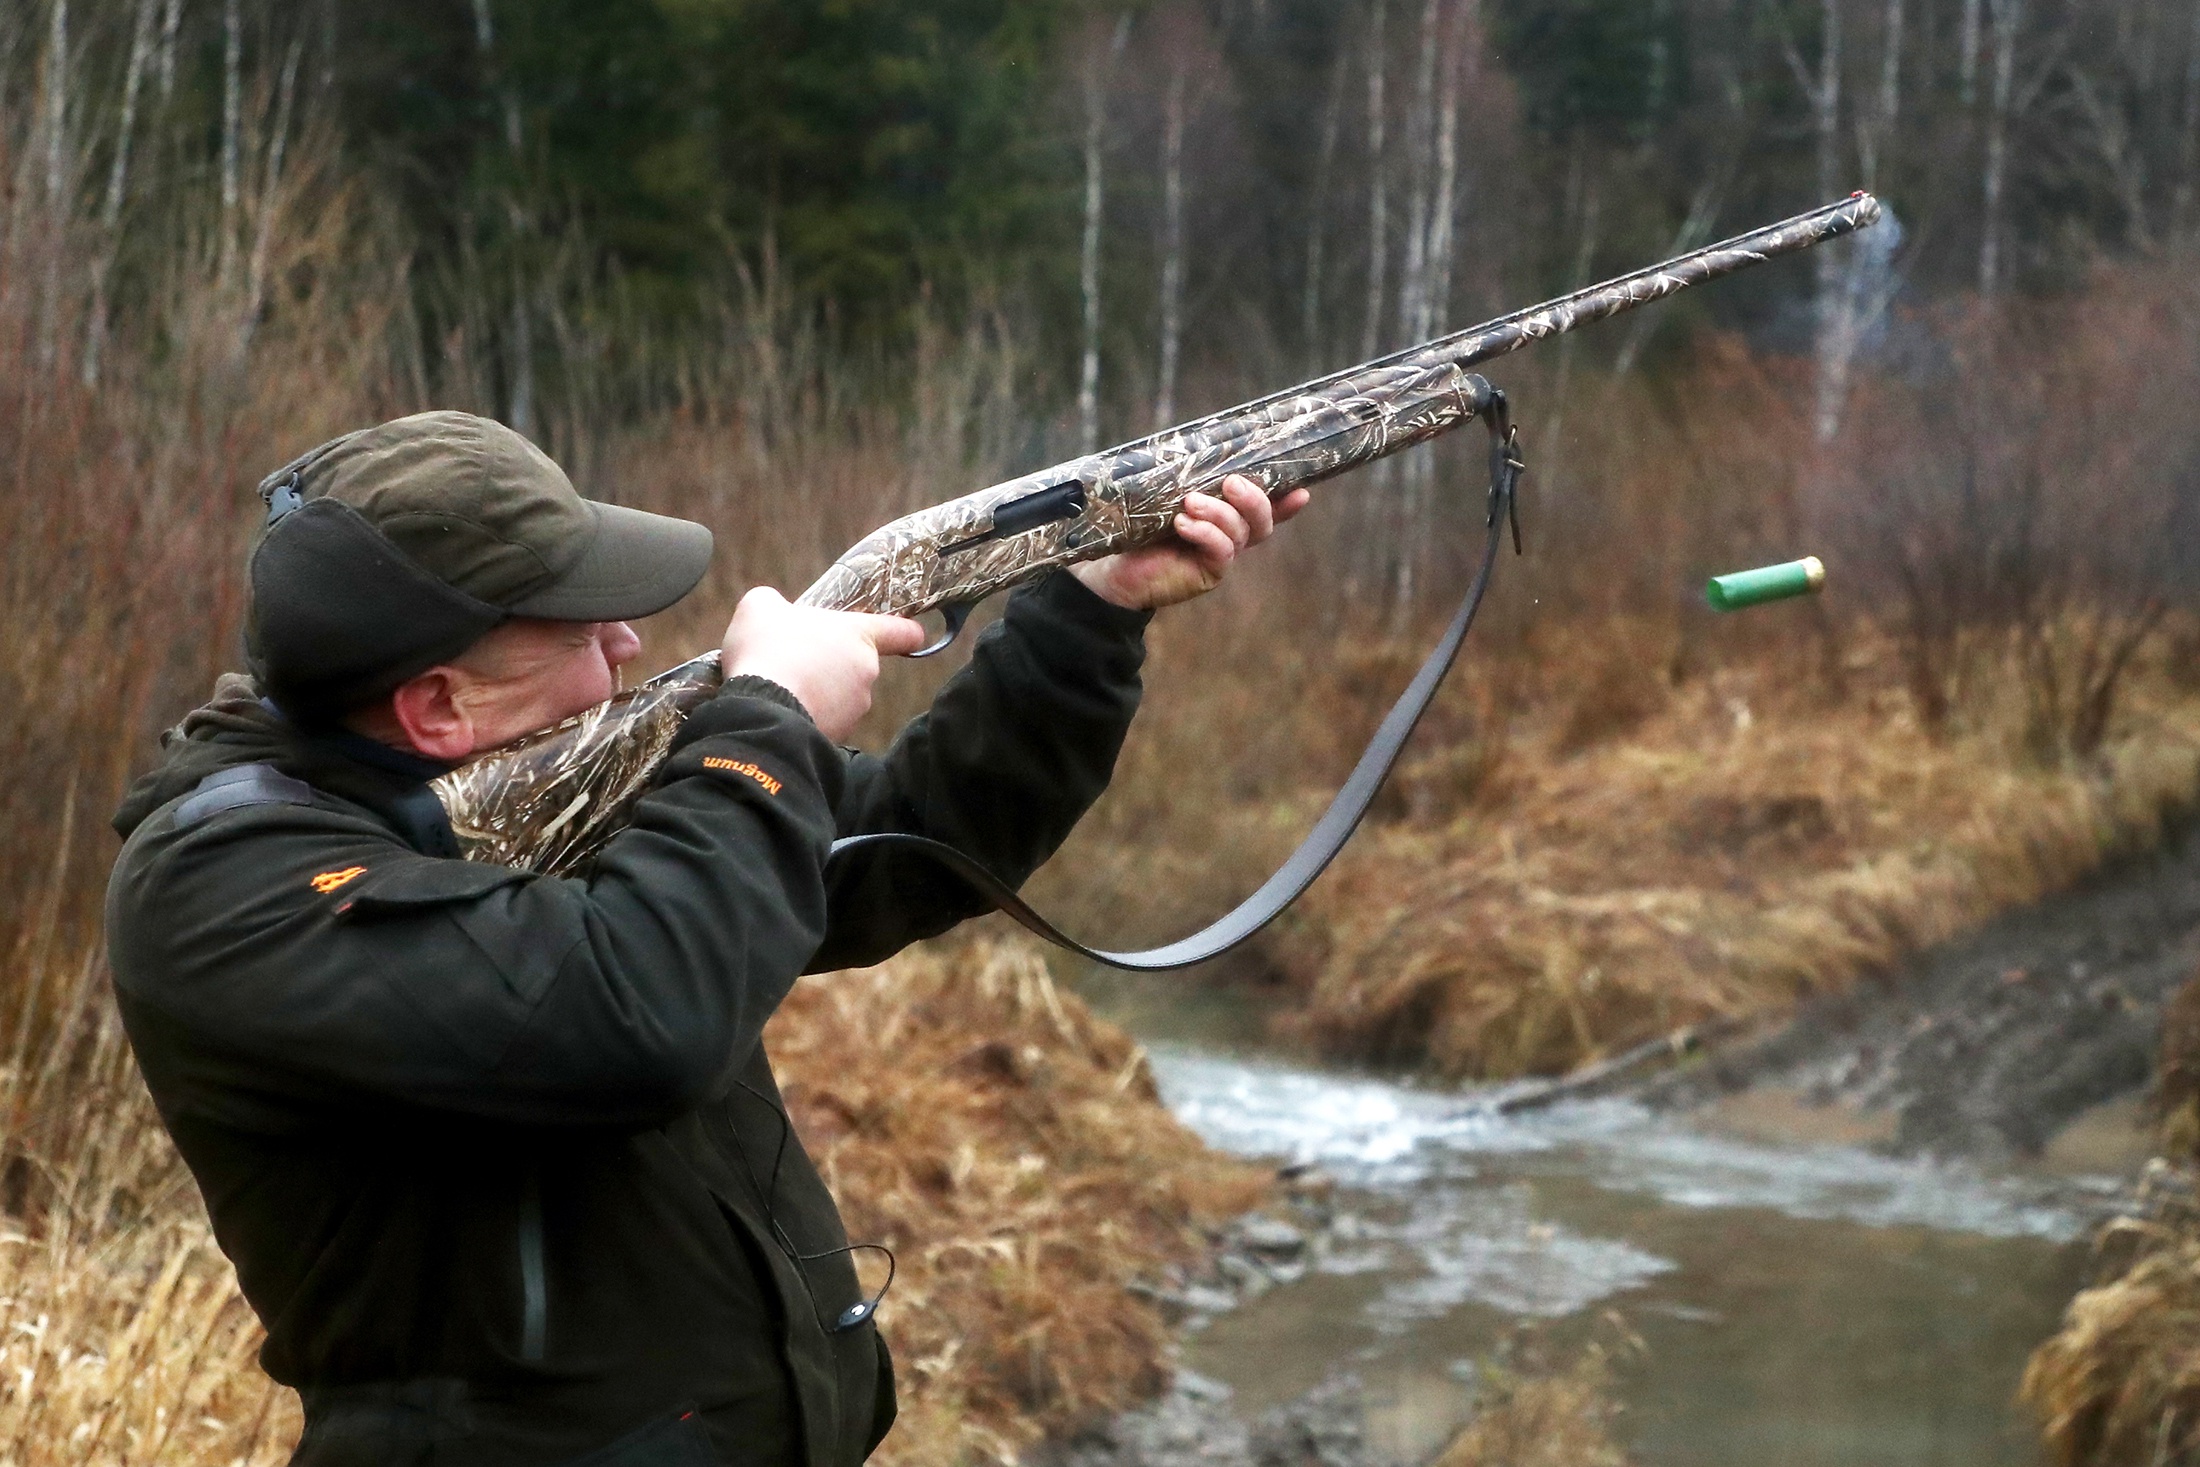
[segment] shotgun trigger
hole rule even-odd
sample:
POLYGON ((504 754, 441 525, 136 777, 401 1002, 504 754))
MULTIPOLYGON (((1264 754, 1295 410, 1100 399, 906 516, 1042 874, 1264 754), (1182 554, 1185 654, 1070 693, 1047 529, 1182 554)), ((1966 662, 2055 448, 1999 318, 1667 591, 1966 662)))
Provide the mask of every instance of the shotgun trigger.
POLYGON ((934 642, 909 655, 918 659, 931 657, 944 650, 956 640, 978 602, 950 602, 937 608, 943 619, 943 632, 934 642))

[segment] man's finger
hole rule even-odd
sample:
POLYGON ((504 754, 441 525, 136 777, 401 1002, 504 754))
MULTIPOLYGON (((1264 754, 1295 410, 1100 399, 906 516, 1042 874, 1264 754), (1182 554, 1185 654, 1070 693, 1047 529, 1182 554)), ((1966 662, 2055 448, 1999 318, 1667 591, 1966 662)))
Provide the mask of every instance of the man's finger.
POLYGON ((753 602, 760 605, 784 605, 788 604, 784 595, 775 588, 763 584, 750 588, 740 600, 744 603, 753 602))
POLYGON ((1203 518, 1195 519, 1188 512, 1179 515, 1174 528, 1178 536, 1212 569, 1218 571, 1228 566, 1234 558, 1239 545, 1222 527, 1203 518))
POLYGON ((1281 499, 1271 502, 1274 523, 1279 525, 1293 518, 1311 503, 1311 494, 1309 490, 1301 488, 1292 491, 1281 499))
POLYGON ((865 614, 864 632, 876 650, 883 655, 907 655, 921 649, 931 639, 922 624, 911 618, 871 614, 865 614))
POLYGON ((1243 475, 1231 475, 1221 486, 1223 496, 1246 520, 1249 532, 1247 544, 1258 544, 1272 533, 1274 524, 1273 507, 1266 493, 1253 481, 1243 475))
POLYGON ((1186 515, 1220 528, 1236 548, 1242 548, 1252 540, 1251 531, 1240 511, 1227 501, 1202 493, 1196 493, 1186 497, 1183 508, 1186 515))

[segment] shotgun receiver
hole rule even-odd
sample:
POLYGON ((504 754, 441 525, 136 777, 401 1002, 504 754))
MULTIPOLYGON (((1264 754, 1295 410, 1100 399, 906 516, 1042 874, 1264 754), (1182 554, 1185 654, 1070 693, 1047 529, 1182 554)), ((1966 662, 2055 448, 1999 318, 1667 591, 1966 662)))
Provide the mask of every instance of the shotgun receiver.
MULTIPOLYGON (((1863 193, 1656 265, 1102 452, 1089 454, 898 519, 854 545, 798 598, 803 605, 909 616, 940 611, 946 632, 920 656, 948 646, 978 602, 1061 566, 1132 549, 1167 535, 1183 499, 1241 473, 1276 497, 1441 435, 1487 412, 1500 397, 1471 367, 1538 341, 1869 225, 1881 215, 1876 199, 1863 193)), ((476 759, 434 783, 467 858, 554 873, 583 862, 625 819, 626 811, 651 781, 685 713, 712 695, 721 679, 714 650, 550 729, 476 759)))

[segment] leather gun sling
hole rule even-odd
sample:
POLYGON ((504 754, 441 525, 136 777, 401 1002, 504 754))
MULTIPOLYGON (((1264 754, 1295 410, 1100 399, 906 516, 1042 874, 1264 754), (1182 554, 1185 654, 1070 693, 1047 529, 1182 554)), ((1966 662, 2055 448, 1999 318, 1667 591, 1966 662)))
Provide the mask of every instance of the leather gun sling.
POLYGON ((1296 900, 1335 858, 1366 814, 1455 660, 1489 586, 1504 528, 1509 525, 1516 553, 1520 550, 1515 492, 1523 464, 1502 393, 1493 393, 1494 402, 1484 415, 1490 434, 1490 477, 1486 539, 1477 571, 1448 627, 1384 719, 1330 805, 1286 861, 1250 896, 1214 923, 1178 941, 1139 951, 1097 950, 1069 936, 1031 908, 1014 890, 962 851, 941 842, 905 832, 879 832, 843 838, 833 842, 828 860, 861 851, 889 848, 927 856, 961 877, 1005 914, 1045 941, 1096 963, 1132 971, 1165 971, 1188 967, 1221 956, 1251 938, 1296 900))

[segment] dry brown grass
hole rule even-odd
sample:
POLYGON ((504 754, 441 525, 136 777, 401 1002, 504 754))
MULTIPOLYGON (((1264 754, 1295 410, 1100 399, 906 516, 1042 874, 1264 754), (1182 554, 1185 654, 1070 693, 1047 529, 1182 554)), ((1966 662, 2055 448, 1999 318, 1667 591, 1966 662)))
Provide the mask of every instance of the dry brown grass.
POLYGON ((135 1074, 95 951, 52 966, 71 980, 49 996, 58 1027, 42 1043, 18 1046, 0 1077, 0 1154, 5 1223, 0 1225, 0 1460, 19 1467, 165 1463, 268 1467, 286 1460, 300 1427, 296 1399, 258 1371, 255 1353, 263 1335, 205 1223, 189 1183, 135 1074))
POLYGON ((1510 726, 1501 774, 1474 767, 1476 796, 1451 818, 1412 819, 1368 832, 1309 899, 1307 916, 1278 951, 1303 998, 1288 1027, 1333 1055, 1429 1065, 1448 1075, 1492 1077, 1558 1071, 1687 1023, 1765 1011, 1833 987, 2006 908, 2066 885, 2115 856, 2147 848, 2200 796, 2200 703, 2159 650, 2134 671, 2119 731, 2092 760, 2042 764, 2024 750, 2022 713, 1980 700, 1966 726, 1934 735, 1921 728, 1886 641, 1866 633, 1850 643, 1840 699, 1775 658, 1726 665, 1682 683, 1579 680, 1574 671, 1632 647, 1636 666, 1662 667, 1668 656, 1655 631, 1609 622, 1538 637, 1542 676, 1510 726), (1576 637, 1605 643, 1596 655, 1564 649, 1576 637))
POLYGON ((881 1460, 916 1467, 999 1460, 1158 1389, 1169 1332, 1153 1307, 1126 1287, 1202 1255, 1210 1229, 1261 1201, 1271 1182, 1266 1172, 1214 1156, 1160 1104, 1141 1050, 1053 983, 1032 944, 979 941, 960 950, 916 952, 877 969, 804 982, 775 1019, 768 1038, 798 1125, 845 1210, 851 1237, 887 1243, 901 1267, 881 1316, 903 1380, 903 1414, 881 1460))
POLYGON ((1523 1360, 1508 1365, 1486 1367, 1472 1417, 1429 1467, 1626 1467, 1630 1459, 1613 1437, 1621 1409, 1613 1396, 1613 1352, 1640 1349, 1623 1325, 1613 1322, 1609 1330, 1617 1344, 1592 1341, 1563 1366, 1541 1360, 1542 1349, 1532 1341, 1523 1360))
POLYGON ((2050 1461, 2057 1467, 2187 1467, 2200 1462, 2200 1236, 2170 1238, 2119 1277, 2079 1293, 2067 1309, 2061 1331, 2034 1354, 2024 1377, 2023 1396, 2039 1417, 2050 1461))
POLYGON ((2176 993, 2166 1007, 2153 1097, 2162 1156, 2148 1164, 2127 1214, 2112 1220, 2096 1237, 2097 1282, 2072 1299, 2058 1333, 2034 1351, 2019 1394, 2036 1415, 2052 1467, 2191 1467, 2200 1461, 2200 1175, 2193 1170, 2200 1153, 2200 977, 2176 993))
POLYGON ((2105 1225, 2095 1242, 2099 1279, 2072 1299, 2058 1333, 2033 1352, 2019 1396, 2034 1411, 2052 1467, 2189 1467, 2200 1462, 2200 1195, 2189 1159, 2150 1162, 2129 1212, 2105 1225))

